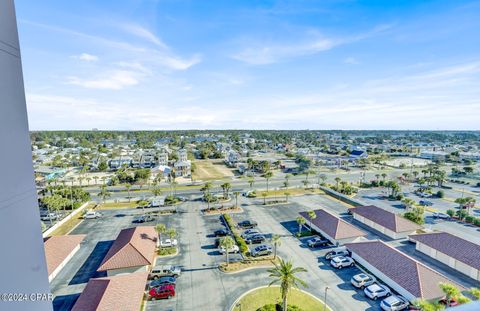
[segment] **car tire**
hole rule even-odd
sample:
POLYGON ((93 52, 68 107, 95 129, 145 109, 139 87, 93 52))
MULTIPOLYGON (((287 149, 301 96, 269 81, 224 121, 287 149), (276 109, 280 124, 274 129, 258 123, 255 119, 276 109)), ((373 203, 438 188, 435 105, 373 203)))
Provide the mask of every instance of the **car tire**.
POLYGON ((342 269, 342 266, 341 265, 339 266, 338 267, 339 270, 342 269))
POLYGON ((160 277, 157 276, 154 276, 153 279, 156 280, 160 277))
POLYGON ((156 298, 154 297, 151 298, 152 301, 156 301, 156 298))
POLYGON ((377 298, 379 297, 375 296, 374 295, 373 300, 377 300, 377 298))
POLYGON ((170 295, 166 297, 168 298, 166 299, 171 299, 172 296, 170 295))
POLYGON ((354 265, 354 263, 352 263, 351 262, 350 267, 353 267, 354 265))

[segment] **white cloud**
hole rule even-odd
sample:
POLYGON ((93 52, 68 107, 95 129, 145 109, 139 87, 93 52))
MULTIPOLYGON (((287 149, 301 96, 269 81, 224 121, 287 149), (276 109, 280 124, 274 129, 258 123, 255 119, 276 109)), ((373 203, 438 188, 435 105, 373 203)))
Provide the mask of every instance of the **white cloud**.
POLYGON ((77 56, 75 56, 73 57, 83 61, 89 62, 93 62, 98 61, 99 58, 96 56, 91 54, 85 53, 83 53, 77 56))
POLYGON ((85 88, 100 89, 104 89, 117 90, 122 89, 126 87, 131 86, 138 84, 141 76, 138 72, 133 71, 121 70, 113 70, 106 73, 98 77, 91 79, 80 78, 75 76, 68 77, 67 83, 70 84, 80 86, 85 88))
MULTIPOLYGON (((276 43, 246 43, 247 47, 236 53, 231 56, 234 59, 253 65, 263 65, 275 63, 283 60, 301 56, 315 54, 332 49, 338 46, 348 44, 369 38, 384 32, 392 27, 392 25, 379 25, 372 30, 358 35, 334 38, 321 35, 316 31, 308 31, 305 39, 296 41, 276 43)), ((296 36, 305 36, 304 33, 296 36)))
POLYGON ((168 49, 168 46, 158 37, 150 31, 147 29, 139 25, 135 24, 123 24, 122 23, 121 28, 130 33, 138 37, 145 39, 150 42, 161 48, 166 49, 168 49))

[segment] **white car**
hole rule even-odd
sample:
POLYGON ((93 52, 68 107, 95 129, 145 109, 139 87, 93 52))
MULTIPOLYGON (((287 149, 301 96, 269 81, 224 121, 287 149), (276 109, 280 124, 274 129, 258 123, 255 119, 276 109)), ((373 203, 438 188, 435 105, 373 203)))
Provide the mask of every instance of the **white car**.
POLYGON ((338 257, 334 257, 330 262, 331 266, 332 266, 338 269, 342 269, 344 267, 350 267, 354 266, 354 260, 351 258, 347 256, 336 256, 338 257))
POLYGON ((55 220, 59 218, 59 215, 53 212, 48 213, 48 212, 46 213, 41 213, 40 219, 43 221, 48 221, 55 220))
POLYGON ((405 298, 401 296, 393 295, 381 301, 380 305, 382 310, 389 311, 397 311, 406 309, 409 305, 409 301, 405 298))
MULTIPOLYGON (((240 250, 238 246, 237 245, 233 245, 232 248, 229 249, 229 253, 239 253, 240 250)), ((219 250, 221 254, 225 254, 226 252, 226 250, 222 245, 219 250)))
POLYGON ((354 275, 351 279, 351 284, 357 288, 362 288, 367 287, 371 285, 376 281, 374 277, 368 274, 364 273, 359 273, 361 274, 354 275))
POLYGON ((447 220, 451 218, 448 214, 438 212, 434 212, 433 215, 434 218, 438 218, 447 220))
POLYGON ((162 241, 160 241, 160 246, 163 247, 170 247, 177 246, 178 243, 176 239, 166 239, 162 241))
POLYGON ((96 211, 89 211, 84 215, 84 219, 96 219, 101 217, 102 215, 102 214, 96 211))
POLYGON ((390 289, 386 286, 381 284, 375 283, 364 289, 364 294, 365 292, 366 296, 373 300, 377 300, 379 298, 386 297, 391 295, 391 293, 390 289))

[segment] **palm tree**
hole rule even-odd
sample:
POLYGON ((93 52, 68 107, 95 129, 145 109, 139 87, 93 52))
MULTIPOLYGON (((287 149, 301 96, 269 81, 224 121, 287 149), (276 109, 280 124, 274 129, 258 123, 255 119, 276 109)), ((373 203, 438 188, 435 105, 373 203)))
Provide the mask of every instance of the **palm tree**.
POLYGON ((299 230, 298 230, 299 235, 301 235, 303 226, 304 226, 306 222, 305 218, 304 218, 300 216, 299 215, 296 219, 297 222, 299 226, 299 230))
POLYGON ((381 175, 384 182, 387 176, 387 174, 385 173, 382 173, 381 175))
POLYGON ((250 187, 250 190, 252 190, 252 188, 255 182, 254 178, 252 177, 253 178, 249 178, 248 182, 250 187))
POLYGON ((447 307, 450 307, 451 300, 455 298, 460 295, 460 292, 458 288, 457 288, 453 285, 449 283, 440 283, 439 285, 440 289, 444 292, 445 296, 446 304, 447 307))
POLYGON ((104 205, 106 201, 106 198, 110 197, 111 195, 110 191, 109 193, 106 186, 104 185, 103 184, 100 188, 100 193, 99 191, 98 196, 102 198, 104 205))
POLYGON ((225 249, 225 253, 226 257, 227 267, 229 264, 229 252, 233 247, 235 244, 235 242, 231 236, 226 236, 222 238, 221 237, 219 244, 219 245, 225 249))
POLYGON ((82 188, 82 185, 84 178, 83 176, 79 176, 77 180, 78 180, 80 188, 81 186, 82 188))
POLYGON ((130 190, 132 186, 130 183, 127 183, 125 186, 127 190, 129 202, 131 202, 131 199, 130 190))
POLYGON ((92 179, 91 177, 87 177, 86 176, 87 186, 89 186, 92 179))
POLYGON ((93 178, 95 182, 95 184, 98 184, 98 181, 99 177, 98 176, 94 176, 93 178))
POLYGON ((169 228, 166 232, 168 236, 171 240, 175 238, 177 234, 176 230, 173 228, 169 228))
POLYGON ((286 174, 285 176, 284 187, 287 188, 289 187, 289 179, 291 176, 290 174, 286 174))
POLYGON ((266 192, 262 192, 262 196, 264 199, 264 205, 266 205, 266 198, 268 194, 266 192))
POLYGON ((102 176, 101 179, 104 186, 105 184, 105 182, 107 178, 106 176, 102 176))
POLYGON ((317 215, 316 215, 315 211, 311 210, 313 211, 309 211, 308 214, 308 216, 310 220, 310 232, 312 232, 312 223, 313 219, 315 219, 317 215))
POLYGON ((162 234, 163 233, 165 233, 166 229, 166 228, 165 224, 157 224, 155 227, 155 229, 159 235, 159 240, 161 240, 162 234))
POLYGON ((235 197, 235 207, 238 207, 238 197, 240 194, 240 192, 236 191, 233 193, 235 197))
POLYGON ((221 187, 223 191, 224 200, 225 199, 227 199, 229 194, 229 192, 231 188, 231 184, 227 182, 227 183, 222 184, 221 187))
POLYGON ((376 180, 378 183, 380 176, 380 174, 375 174, 376 180))
POLYGON ((263 176, 266 180, 267 193, 269 190, 269 180, 272 178, 273 174, 271 171, 266 172, 263 176))
POLYGON ((204 194, 204 198, 207 202, 208 208, 209 211, 210 209, 210 204, 211 200, 210 191, 212 187, 212 183, 210 182, 208 182, 204 184, 204 186, 199 190, 204 194))
POLYGON ((307 270, 302 267, 293 267, 293 263, 290 261, 285 261, 280 258, 280 264, 274 263, 275 267, 267 271, 271 274, 269 276, 274 279, 269 285, 270 286, 276 283, 280 283, 280 290, 283 303, 282 302, 283 311, 287 311, 288 304, 287 299, 289 293, 292 287, 297 288, 300 286, 307 287, 307 284, 302 280, 296 276, 297 273, 302 272, 307 272, 307 270))
POLYGON ((281 246, 281 243, 280 236, 276 234, 275 233, 272 237, 271 241, 274 247, 274 259, 276 259, 277 255, 277 247, 281 246))
POLYGON ((336 190, 338 191, 339 184, 341 180, 341 178, 339 177, 337 177, 334 179, 336 183, 336 190))
POLYGON ((284 192, 285 198, 286 198, 286 202, 288 203, 288 199, 290 195, 290 193, 288 192, 284 192))
POLYGON ((421 299, 413 302, 413 306, 423 311, 439 311, 445 309, 444 305, 443 305, 439 303, 432 303, 426 300, 422 299, 421 299))

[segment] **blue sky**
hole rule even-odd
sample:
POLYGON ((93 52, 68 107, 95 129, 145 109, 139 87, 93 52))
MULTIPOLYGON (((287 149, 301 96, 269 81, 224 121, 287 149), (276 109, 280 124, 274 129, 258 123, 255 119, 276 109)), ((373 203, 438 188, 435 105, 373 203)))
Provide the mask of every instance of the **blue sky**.
POLYGON ((30 126, 32 130, 53 129, 377 129, 480 129, 480 1, 350 1, 346 0, 246 1, 180 1, 144 0, 104 1, 25 0, 16 2, 30 126))

